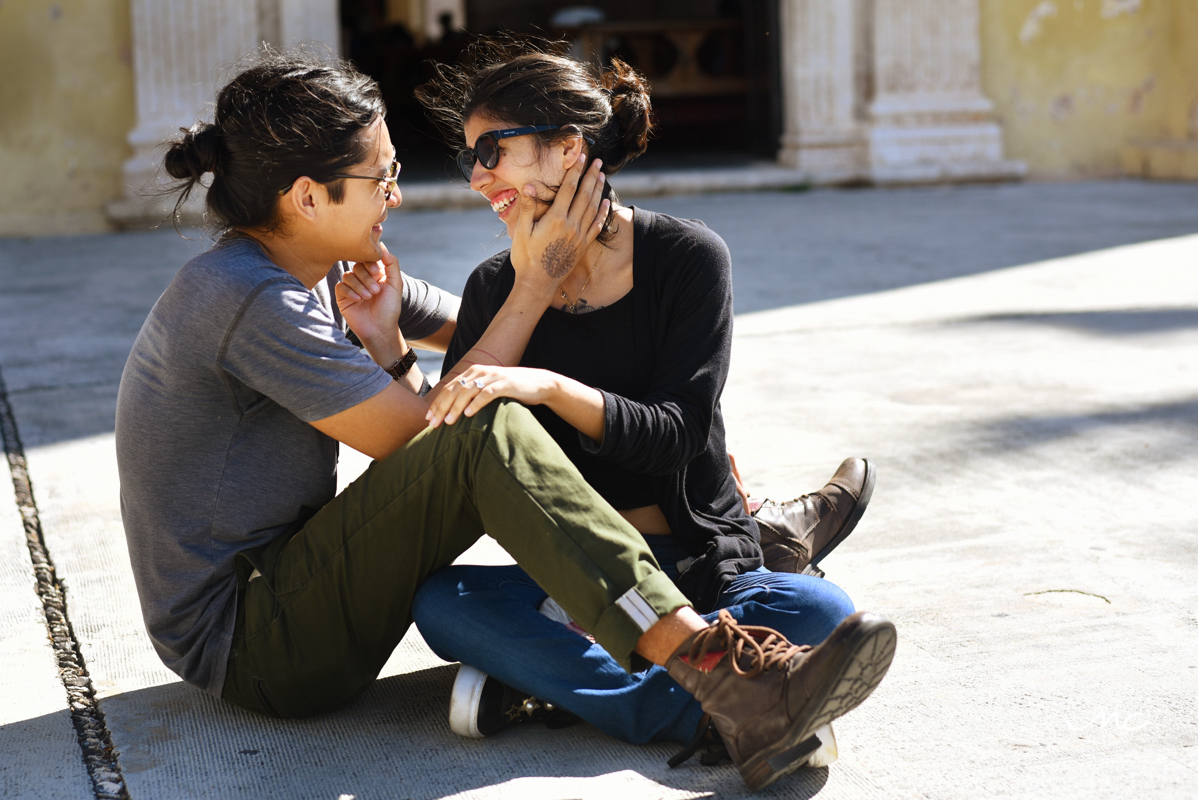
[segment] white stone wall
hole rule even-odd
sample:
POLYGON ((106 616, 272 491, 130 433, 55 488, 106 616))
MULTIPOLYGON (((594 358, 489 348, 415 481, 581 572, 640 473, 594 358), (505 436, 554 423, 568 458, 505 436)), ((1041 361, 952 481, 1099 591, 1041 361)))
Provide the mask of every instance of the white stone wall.
POLYGON ((859 3, 855 0, 788 0, 780 8, 782 78, 784 97, 784 128, 779 159, 782 164, 816 174, 828 179, 856 177, 866 164, 865 130, 860 119, 858 97, 860 40, 862 33, 859 3))
POLYGON ((1002 132, 993 119, 993 107, 980 88, 979 0, 782 0, 784 128, 779 162, 808 172, 817 183, 864 180, 876 183, 912 183, 948 180, 1007 179, 1023 175, 1023 165, 1003 159, 1002 132))

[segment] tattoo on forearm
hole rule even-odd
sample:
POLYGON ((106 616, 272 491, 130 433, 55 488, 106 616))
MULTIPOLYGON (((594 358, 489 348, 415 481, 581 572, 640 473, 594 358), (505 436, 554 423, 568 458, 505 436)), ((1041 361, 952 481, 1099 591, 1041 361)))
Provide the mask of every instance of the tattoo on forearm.
POLYGON ((542 257, 542 267, 550 277, 557 279, 564 277, 574 266, 575 250, 565 239, 559 239, 549 244, 542 257))

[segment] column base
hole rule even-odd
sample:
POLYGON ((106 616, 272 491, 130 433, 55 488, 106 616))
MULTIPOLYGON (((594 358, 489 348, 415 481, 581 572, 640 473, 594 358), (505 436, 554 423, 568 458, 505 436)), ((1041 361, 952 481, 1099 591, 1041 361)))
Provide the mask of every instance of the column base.
POLYGON ((873 126, 869 132, 870 163, 869 176, 872 182, 879 184, 1018 180, 1026 174, 1025 163, 1002 158, 1002 130, 993 122, 951 125, 902 127, 881 125, 873 126))
MULTIPOLYGON (((124 197, 108 202, 105 207, 106 216, 111 224, 122 230, 143 230, 173 225, 171 218, 177 195, 164 193, 170 185, 170 180, 160 169, 165 148, 159 143, 167 140, 166 134, 158 139, 143 135, 138 139, 150 140, 151 144, 135 145, 134 155, 125 163, 123 169, 124 197)), ((203 224, 205 190, 204 186, 196 186, 180 213, 179 226, 196 227, 203 224)))
POLYGON ((783 137, 777 160, 780 165, 798 170, 810 176, 812 182, 823 185, 862 182, 868 175, 869 158, 865 140, 857 131, 823 135, 807 135, 799 137, 783 137))
MULTIPOLYGON (((159 227, 164 223, 169 227, 177 195, 165 193, 172 182, 161 167, 166 150, 165 144, 178 130, 167 130, 165 125, 154 128, 143 126, 130 133, 129 139, 133 147, 133 154, 124 164, 122 170, 122 182, 124 186, 124 197, 105 203, 105 215, 111 224, 120 230, 145 230, 159 227)), ((180 226, 195 227, 203 222, 205 187, 196 186, 181 214, 180 226)))
POLYGON ((871 170, 870 179, 873 184, 883 186, 947 183, 1004 182, 1021 180, 1026 176, 1027 168, 1024 162, 1008 160, 935 164, 918 164, 899 167, 876 167, 871 170))
POLYGON ((928 127, 875 126, 867 129, 863 136, 785 138, 778 156, 779 164, 808 174, 815 185, 840 185, 858 183, 885 185, 1010 181, 1022 179, 1027 173, 1026 163, 1002 158, 1001 132, 996 124, 985 123, 928 127))

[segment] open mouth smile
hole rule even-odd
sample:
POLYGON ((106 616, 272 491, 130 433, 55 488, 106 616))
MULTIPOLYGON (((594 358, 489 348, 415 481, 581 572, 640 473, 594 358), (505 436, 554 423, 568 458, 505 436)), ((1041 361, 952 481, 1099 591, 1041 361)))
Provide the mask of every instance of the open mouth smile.
POLYGON ((502 216, 515 202, 519 194, 514 189, 501 192, 489 199, 493 211, 502 216))

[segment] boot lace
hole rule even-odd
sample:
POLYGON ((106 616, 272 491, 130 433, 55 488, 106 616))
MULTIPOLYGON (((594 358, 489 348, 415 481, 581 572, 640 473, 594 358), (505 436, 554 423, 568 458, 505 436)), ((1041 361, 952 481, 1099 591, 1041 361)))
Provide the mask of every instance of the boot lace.
POLYGON ((696 735, 689 744, 667 761, 669 767, 674 768, 687 761, 701 749, 700 762, 703 766, 718 766, 721 762, 732 760, 720 735, 709 714, 705 714, 701 720, 696 735))
MULTIPOLYGON (((739 676, 750 679, 771 668, 785 669, 795 655, 809 651, 811 646, 796 646, 771 629, 759 626, 741 626, 726 609, 720 609, 716 624, 696 634, 686 658, 694 667, 703 664, 708 654, 722 651, 730 660, 730 667, 739 676)), ((705 714, 692 741, 666 762, 671 768, 679 766, 705 747, 699 761, 706 766, 713 766, 725 759, 730 759, 719 732, 709 714, 705 714)))
POLYGON ((686 658, 693 666, 703 663, 708 653, 724 650, 730 659, 730 666, 737 675, 751 679, 771 668, 783 669, 795 655, 808 651, 811 647, 794 645, 772 629, 759 626, 741 626, 726 609, 720 609, 717 624, 695 634, 686 658))

